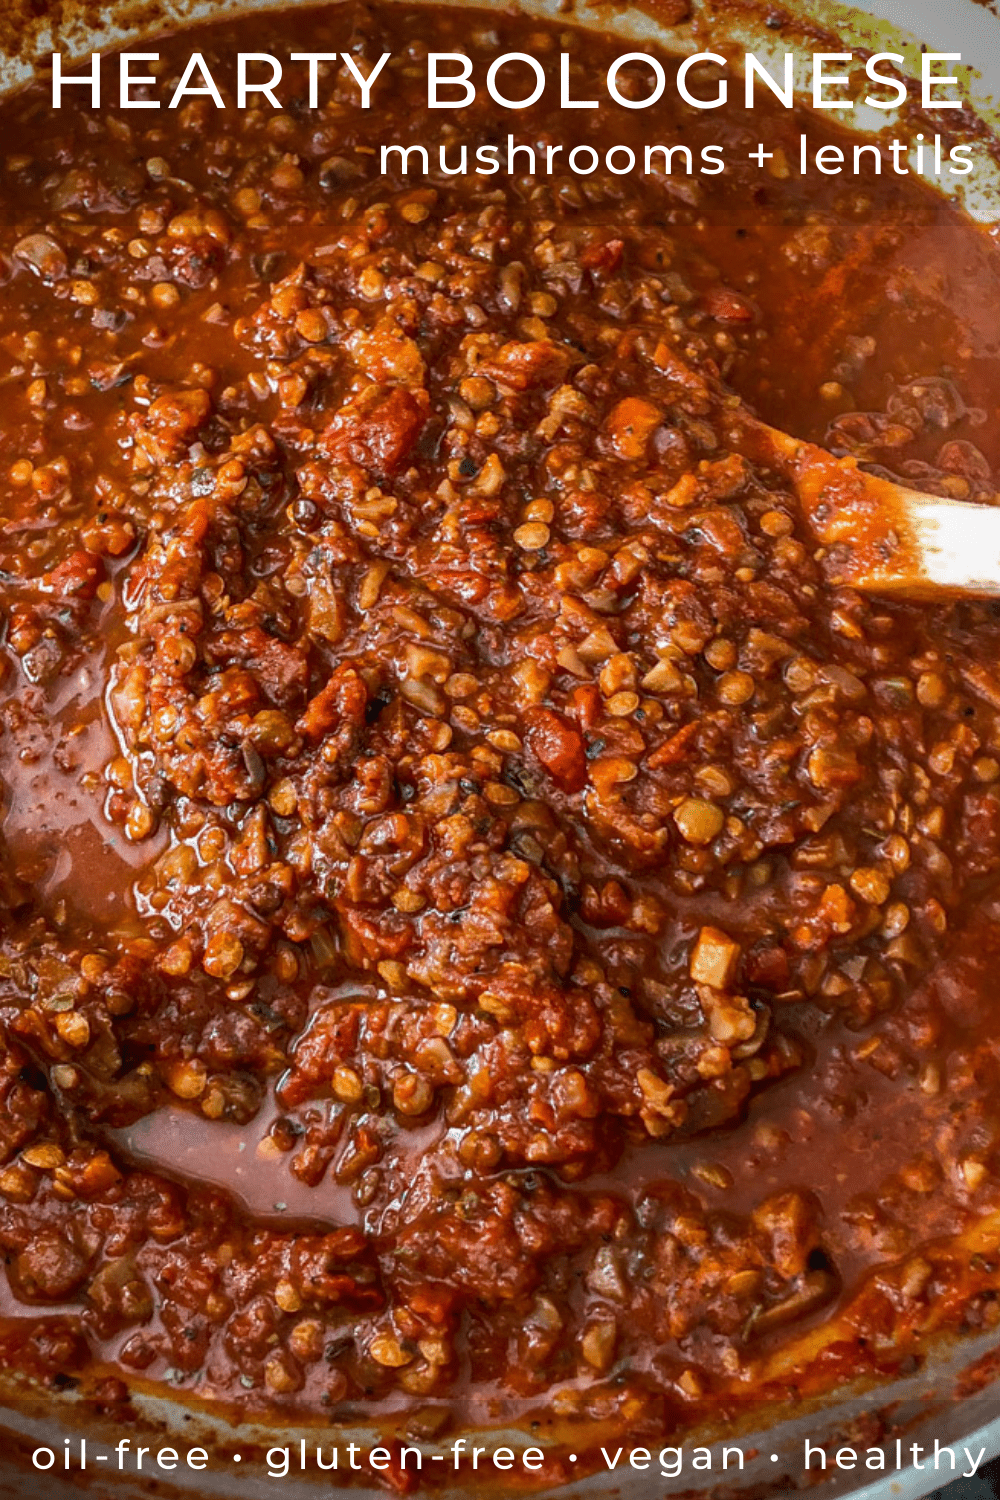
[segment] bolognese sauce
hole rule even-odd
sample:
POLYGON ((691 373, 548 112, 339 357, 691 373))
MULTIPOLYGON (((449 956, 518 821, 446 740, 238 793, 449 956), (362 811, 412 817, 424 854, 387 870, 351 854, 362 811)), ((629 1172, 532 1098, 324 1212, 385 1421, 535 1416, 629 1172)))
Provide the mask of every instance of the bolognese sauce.
MULTIPOLYGON (((283 40, 346 46, 366 69, 388 50, 373 122, 353 107, 347 70, 325 64, 323 102, 219 112, 204 98, 162 117, 49 103, 41 82, 3 104, 0 348, 3 866, 0 1228, 4 1364, 108 1406, 155 1387, 251 1414, 382 1420, 411 1439, 469 1421, 529 1420, 653 1435, 913 1362, 934 1333, 996 1324, 1000 1195, 993 967, 1000 952, 1000 618, 992 605, 886 601, 839 586, 785 478, 731 436, 741 399, 777 425, 939 495, 995 503, 998 265, 991 240, 912 178, 822 182, 786 168, 799 133, 836 141, 836 127, 758 105, 777 154, 766 170, 745 163, 745 116, 665 103, 656 130, 672 143, 729 140, 736 164, 721 175, 381 176, 375 142, 498 140, 508 125, 491 101, 430 120, 420 105, 428 33, 483 63, 505 46, 574 57, 580 98, 616 54, 612 40, 502 13, 348 4, 281 17, 283 40)), ((612 131, 607 104, 581 124, 544 100, 519 122, 537 142, 570 144, 612 131)), ((161 41, 158 87, 173 83, 196 41, 210 64, 236 45, 233 22, 161 41)), ((275 18, 239 21, 240 46, 264 45, 275 18)), ((615 113, 615 138, 647 128, 615 113)), ((545 1477, 567 1473, 556 1446, 545 1477)))

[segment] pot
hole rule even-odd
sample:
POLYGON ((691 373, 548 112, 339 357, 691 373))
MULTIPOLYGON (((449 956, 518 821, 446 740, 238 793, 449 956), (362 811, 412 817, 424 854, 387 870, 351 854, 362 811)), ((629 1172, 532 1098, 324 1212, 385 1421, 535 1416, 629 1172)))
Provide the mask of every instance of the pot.
MULTIPOLYGON (((673 1477, 652 1469, 591 1476, 559 1489, 560 1500, 604 1500, 623 1493, 636 1500, 677 1493, 696 1495, 717 1487, 723 1449, 737 1440, 744 1451, 759 1450, 742 1470, 726 1469, 725 1486, 734 1491, 800 1487, 803 1443, 851 1442, 849 1434, 872 1412, 889 1413, 906 1451, 912 1443, 958 1445, 961 1474, 963 1446, 984 1461, 1000 1452, 999 1380, 972 1380, 976 1395, 958 1394, 970 1386, 968 1371, 997 1348, 994 1336, 936 1346, 921 1372, 891 1385, 848 1390, 789 1410, 771 1412, 766 1423, 703 1436, 713 1453, 713 1475, 699 1484, 688 1471, 673 1477)), ((654 38, 673 51, 752 49, 764 60, 789 48, 815 49, 816 28, 843 41, 844 49, 903 52, 909 73, 919 74, 921 49, 962 54, 968 61, 959 70, 963 90, 988 129, 1000 131, 1000 17, 980 0, 871 0, 857 6, 836 0, 784 0, 792 20, 778 32, 768 28, 766 0, 717 5, 711 0, 693 0, 700 26, 696 45, 690 27, 677 29, 657 23, 654 0, 649 9, 586 9, 580 24, 611 31, 633 46, 654 38)), ((308 1428, 276 1432, 248 1423, 233 1428, 223 1419, 159 1397, 138 1397, 139 1423, 130 1431, 133 1451, 141 1442, 190 1448, 197 1443, 228 1458, 224 1469, 152 1484, 127 1465, 122 1473, 91 1470, 89 1493, 112 1500, 135 1500, 154 1493, 193 1500, 266 1500, 276 1483, 284 1500, 315 1500, 320 1485, 293 1474, 263 1478, 265 1452, 276 1444, 296 1451, 300 1440, 332 1442, 334 1433, 308 1428), (228 1460, 236 1449, 247 1460, 240 1471, 228 1460)), ((134 0, 107 0, 98 16, 83 0, 52 0, 12 11, 0 24, 0 89, 11 90, 32 76, 37 61, 56 47, 69 56, 141 41, 151 33, 204 20, 288 6, 288 0, 164 0, 153 9, 134 0)), ((63 1434, 85 1435, 91 1452, 115 1447, 121 1431, 81 1414, 72 1395, 41 1401, 0 1378, 5 1444, 0 1459, 0 1497, 21 1496, 27 1483, 34 1500, 61 1500, 68 1488, 57 1467, 45 1474, 30 1467, 29 1455, 36 1446, 51 1446, 61 1455, 63 1434)), ((915 1500, 952 1477, 952 1471, 905 1468, 860 1485, 858 1471, 831 1473, 823 1493, 873 1500, 915 1500)), ((1000 172, 985 154, 972 190, 956 187, 968 213, 987 225, 1000 224, 1000 172)), ((561 15, 561 0, 522 0, 522 9, 535 15, 561 15)), ((338 1430, 336 1440, 369 1446, 379 1440, 377 1430, 338 1430)), ((524 1445, 523 1434, 491 1431, 480 1440, 524 1445)), ((357 1488, 352 1492, 376 1500, 385 1492, 357 1488)))

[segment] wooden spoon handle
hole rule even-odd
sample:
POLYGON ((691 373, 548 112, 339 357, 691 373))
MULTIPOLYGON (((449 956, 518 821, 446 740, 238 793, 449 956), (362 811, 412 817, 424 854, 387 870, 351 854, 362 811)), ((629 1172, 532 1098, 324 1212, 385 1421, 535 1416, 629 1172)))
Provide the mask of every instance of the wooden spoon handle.
POLYGON ((906 592, 911 597, 929 597, 941 594, 971 594, 984 597, 1000 597, 1000 507, 944 499, 888 485, 894 491, 898 530, 907 535, 907 543, 891 567, 860 569, 858 587, 906 592))
POLYGON ((657 365, 690 392, 697 391, 718 419, 731 450, 781 474, 795 490, 808 524, 824 550, 824 566, 832 580, 861 590, 926 599, 961 596, 1000 597, 1000 507, 958 502, 914 491, 862 470, 854 458, 839 458, 813 444, 795 438, 760 421, 733 395, 690 365, 682 355, 665 344, 657 352, 657 365))
POLYGON ((799 441, 743 413, 737 415, 742 438, 753 446, 756 456, 785 472, 794 486, 811 529, 829 553, 828 565, 832 578, 846 585, 878 593, 902 593, 914 598, 968 595, 1000 598, 1000 507, 959 502, 911 490, 862 470, 854 459, 837 458, 812 444, 799 441))

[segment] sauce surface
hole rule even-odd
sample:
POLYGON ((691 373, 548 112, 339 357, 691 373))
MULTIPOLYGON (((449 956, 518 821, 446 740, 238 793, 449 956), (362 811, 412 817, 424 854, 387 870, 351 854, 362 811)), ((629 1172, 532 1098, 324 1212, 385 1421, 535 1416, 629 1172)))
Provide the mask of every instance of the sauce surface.
MULTIPOLYGON (((994 1326, 1000 1277, 995 965, 1000 957, 1000 615, 991 606, 906 604, 839 588, 786 477, 739 439, 734 391, 774 425, 942 496, 996 502, 1000 268, 992 241, 912 181, 884 175, 859 187, 735 167, 722 176, 380 178, 376 142, 504 140, 511 118, 487 104, 430 121, 422 106, 427 38, 486 63, 503 50, 572 54, 577 97, 594 93, 620 43, 506 15, 347 4, 281 18, 288 50, 346 50, 368 66, 390 50, 372 126, 345 71, 321 67, 321 106, 220 113, 200 98, 170 117, 49 107, 41 85, 2 105, 0 529, 2 864, 0 1196, 4 1363, 113 1408, 147 1382, 269 1417, 387 1418, 399 1435, 433 1437, 462 1422, 524 1419, 655 1438, 720 1414, 911 1366, 936 1331, 994 1326)), ((649 124, 608 106, 580 125, 543 103, 519 117, 519 139, 647 141, 649 124)), ((746 144, 741 110, 703 117, 676 102, 656 111, 657 140, 746 144)), ((168 84, 197 45, 221 80, 238 32, 222 25, 158 43, 168 84)), ((793 157, 800 130, 822 145, 834 128, 759 105, 754 126, 793 157)), ((268 51, 274 17, 238 23, 239 49, 268 51)))

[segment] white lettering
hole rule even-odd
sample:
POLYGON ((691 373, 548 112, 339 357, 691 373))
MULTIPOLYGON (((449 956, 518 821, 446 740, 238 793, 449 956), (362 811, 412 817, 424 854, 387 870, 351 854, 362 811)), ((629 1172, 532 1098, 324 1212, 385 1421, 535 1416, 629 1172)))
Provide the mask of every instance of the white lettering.
POLYGON ((905 103, 907 95, 906 85, 899 79, 890 75, 881 74, 877 70, 877 65, 881 62, 891 62, 900 67, 904 66, 905 60, 901 54, 879 53, 868 58, 866 62, 866 74, 872 82, 883 84, 895 91, 895 98, 888 100, 880 99, 870 94, 866 96, 864 103, 869 107, 881 110, 889 110, 900 106, 905 103))
POLYGON ((160 109, 160 101, 145 99, 131 99, 131 88, 136 85, 155 84, 156 80, 153 75, 135 76, 131 75, 131 63, 154 61, 159 60, 159 53, 122 53, 120 57, 120 71, 119 82, 120 108, 125 109, 160 109))
POLYGON ((273 55, 262 53, 239 53, 237 63, 237 105, 245 109, 249 93, 262 93, 274 109, 282 109, 281 105, 273 91, 275 86, 280 82, 282 75, 282 65, 273 55), (271 77, 266 83, 249 83, 247 77, 247 69, 250 62, 261 62, 270 65, 271 77))
POLYGON ((570 98, 570 55, 564 52, 561 56, 560 63, 560 79, 561 83, 560 104, 562 108, 599 108, 599 100, 574 100, 570 98))
POLYGON ((754 108, 754 79, 758 76, 780 102, 785 109, 792 109, 794 101, 794 54, 786 53, 784 57, 784 80, 781 86, 764 67, 755 54, 749 52, 746 56, 745 94, 745 104, 748 109, 754 108))
POLYGON ((371 89, 389 58, 391 54, 385 52, 366 78, 360 71, 351 57, 345 53, 342 58, 361 90, 362 96, 362 107, 366 110, 370 108, 370 95, 371 89))
POLYGON ((845 75, 825 75, 825 64, 840 61, 852 62, 852 54, 819 54, 814 54, 813 65, 813 107, 817 109, 844 109, 850 107, 850 101, 842 99, 827 99, 824 95, 824 87, 828 85, 835 86, 849 86, 850 78, 845 75))
POLYGON ((614 100, 624 107, 635 110, 647 108, 659 100, 663 93, 666 85, 665 73, 658 59, 647 54, 637 52, 622 55, 615 60, 608 72, 607 83, 609 91, 614 100), (645 63, 651 68, 656 80, 655 91, 644 100, 632 100, 623 95, 617 85, 618 74, 622 66, 631 61, 639 61, 645 63))
POLYGON ((224 109, 224 102, 201 53, 193 53, 169 103, 168 108, 176 109, 183 98, 191 96, 210 96, 218 109, 224 109), (203 80, 203 86, 192 85, 190 81, 196 70, 203 80))
POLYGON ((472 104, 476 97, 476 89, 469 80, 472 72, 472 61, 462 53, 430 53, 428 57, 428 108, 448 108, 465 107, 472 104), (465 87, 465 97, 461 101, 447 100, 440 100, 438 96, 439 83, 452 87, 465 87), (453 62, 458 64, 462 70, 459 74, 441 76, 438 65, 443 62, 453 62))
POLYGON ((52 53, 52 104, 55 109, 62 108, 62 85, 91 85, 91 106, 99 109, 101 100, 101 58, 99 52, 92 52, 91 57, 91 73, 85 76, 64 78, 62 70, 62 53, 52 53))
POLYGON ((319 108, 318 91, 318 64, 323 61, 337 61, 339 54, 335 53, 300 53, 291 55, 291 61, 306 61, 309 65, 309 85, 308 108, 313 109, 319 108))
POLYGON ((545 88, 545 75, 541 63, 529 54, 517 52, 512 52, 503 55, 493 61, 487 73, 487 89, 491 98, 502 107, 514 109, 525 108, 537 102, 545 88), (536 82, 535 87, 530 95, 520 100, 511 99, 500 93, 496 81, 500 69, 509 63, 515 61, 526 63, 533 70, 536 82))
POLYGON ((961 53, 924 53, 921 60, 922 70, 922 105, 924 109, 963 109, 963 102, 959 99, 934 99, 933 92, 934 88, 959 84, 956 76, 935 76, 931 70, 935 62, 961 61, 961 53))
POLYGON ((698 53, 684 60, 679 67, 677 77, 678 91, 686 102, 699 109, 712 109, 720 107, 726 103, 728 95, 728 85, 724 79, 720 81, 718 94, 714 100, 703 100, 691 94, 687 84, 687 77, 692 67, 706 62, 710 62, 722 67, 726 66, 726 60, 718 54, 708 53, 698 53))

